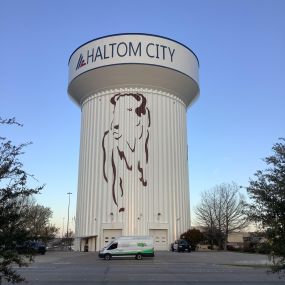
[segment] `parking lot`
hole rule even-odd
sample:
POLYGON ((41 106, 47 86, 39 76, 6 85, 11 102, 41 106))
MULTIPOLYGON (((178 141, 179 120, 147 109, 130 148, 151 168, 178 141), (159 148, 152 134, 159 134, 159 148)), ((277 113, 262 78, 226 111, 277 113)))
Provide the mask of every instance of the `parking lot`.
POLYGON ((41 285, 48 284, 82 284, 86 285, 93 284, 165 284, 193 284, 197 285, 216 284, 251 284, 267 284, 285 284, 285 279, 279 279, 277 275, 268 274, 266 265, 268 261, 267 257, 263 255, 228 252, 193 252, 189 253, 167 252, 156 252, 155 258, 145 258, 139 261, 132 258, 119 258, 108 261, 99 259, 97 253, 87 252, 47 252, 46 255, 36 257, 35 263, 26 268, 20 268, 19 272, 27 278, 28 284, 37 284, 41 285))

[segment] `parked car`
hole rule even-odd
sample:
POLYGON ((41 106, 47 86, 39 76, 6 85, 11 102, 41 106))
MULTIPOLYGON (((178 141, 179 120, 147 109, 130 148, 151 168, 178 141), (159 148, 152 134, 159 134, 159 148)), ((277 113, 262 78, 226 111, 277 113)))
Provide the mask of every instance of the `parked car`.
POLYGON ((19 245, 16 246, 16 250, 19 254, 23 254, 38 253, 44 255, 46 252, 46 248, 45 244, 39 241, 25 241, 23 244, 19 245))
POLYGON ((171 244, 171 251, 183 252, 186 251, 191 252, 191 247, 189 243, 185 240, 181 239, 177 240, 175 240, 175 242, 171 244))

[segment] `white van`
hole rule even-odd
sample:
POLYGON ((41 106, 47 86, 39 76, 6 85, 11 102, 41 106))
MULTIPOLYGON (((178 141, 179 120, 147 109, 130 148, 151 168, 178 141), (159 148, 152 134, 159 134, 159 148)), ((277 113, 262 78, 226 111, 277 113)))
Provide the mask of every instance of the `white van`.
POLYGON ((141 260, 143 256, 144 257, 154 257, 154 251, 153 238, 149 236, 123 236, 117 238, 111 242, 101 250, 99 252, 99 257, 109 261, 113 257, 117 257, 134 256, 137 260, 141 260))

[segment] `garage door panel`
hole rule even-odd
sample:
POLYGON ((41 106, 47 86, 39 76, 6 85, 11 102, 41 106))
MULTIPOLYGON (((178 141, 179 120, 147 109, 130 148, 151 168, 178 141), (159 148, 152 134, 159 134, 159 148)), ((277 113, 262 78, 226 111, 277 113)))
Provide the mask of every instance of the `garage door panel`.
POLYGON ((120 236, 122 236, 122 229, 106 229, 104 230, 103 231, 103 237, 104 245, 108 244, 111 241, 120 236))
POLYGON ((168 244, 167 233, 167 229, 150 229, 149 231, 149 235, 153 237, 154 241, 154 246, 155 250, 168 250, 168 244))

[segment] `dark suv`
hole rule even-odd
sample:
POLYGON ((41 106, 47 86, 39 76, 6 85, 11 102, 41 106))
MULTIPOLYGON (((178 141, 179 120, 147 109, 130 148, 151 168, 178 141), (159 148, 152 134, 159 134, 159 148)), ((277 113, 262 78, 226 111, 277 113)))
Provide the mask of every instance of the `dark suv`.
POLYGON ((171 251, 175 251, 182 252, 186 251, 191 252, 191 247, 189 243, 186 240, 180 239, 178 240, 177 240, 173 243, 171 245, 171 251))
POLYGON ((17 244, 16 249, 19 254, 23 254, 38 253, 44 255, 46 252, 46 247, 44 244, 44 243, 37 241, 27 241, 20 245, 18 245, 17 244))

